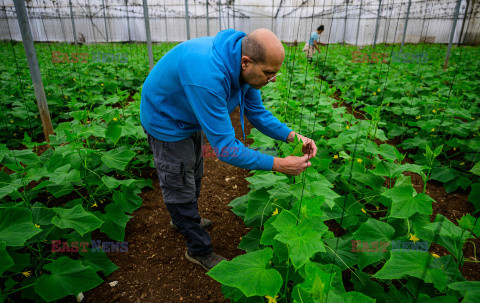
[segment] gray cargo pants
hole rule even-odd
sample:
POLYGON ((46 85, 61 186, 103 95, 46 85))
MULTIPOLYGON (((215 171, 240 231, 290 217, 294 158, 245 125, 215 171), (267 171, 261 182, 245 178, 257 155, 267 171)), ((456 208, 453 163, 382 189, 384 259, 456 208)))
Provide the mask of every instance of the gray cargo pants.
POLYGON ((211 238, 207 231, 200 226, 201 218, 199 214, 197 201, 200 194, 201 184, 201 179, 203 175, 203 164, 202 147, 204 143, 202 131, 196 132, 189 137, 180 141, 171 142, 163 141, 155 138, 145 130, 149 145, 152 150, 154 158, 154 162, 163 196, 164 200, 173 222, 186 239, 188 249, 194 255, 207 255, 212 251, 211 238))

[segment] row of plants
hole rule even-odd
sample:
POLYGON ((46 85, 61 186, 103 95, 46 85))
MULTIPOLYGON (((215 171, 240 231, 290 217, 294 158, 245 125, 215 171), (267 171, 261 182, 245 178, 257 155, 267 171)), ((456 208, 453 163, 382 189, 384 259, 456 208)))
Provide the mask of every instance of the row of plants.
MULTIPOLYGON (((318 69, 307 64, 299 48, 287 54, 287 61, 282 72, 285 76, 272 85, 263 89, 264 104, 282 121, 298 132, 314 139, 318 147, 317 157, 311 160, 313 166, 300 176, 292 177, 270 172, 257 172, 249 179, 250 193, 231 202, 233 212, 242 218, 252 229, 242 240, 239 247, 247 253, 227 262, 222 262, 207 274, 220 282, 225 296, 236 302, 388 302, 476 302, 480 297, 480 281, 466 281, 459 269, 467 262, 463 254, 465 244, 480 236, 480 224, 472 214, 465 214, 455 223, 439 213, 434 216, 432 204, 436 202, 426 194, 427 183, 436 180, 434 172, 446 165, 442 158, 448 146, 444 140, 435 145, 435 137, 429 137, 423 148, 418 150, 414 164, 404 161, 412 155, 404 150, 401 144, 409 138, 400 133, 393 136, 389 128, 392 123, 405 125, 406 131, 415 127, 400 119, 392 120, 388 111, 382 111, 380 106, 369 105, 368 100, 364 100, 365 119, 358 119, 336 100, 329 98, 339 90, 345 95, 346 89, 334 82, 317 81, 318 69), (417 193, 412 184, 410 173, 420 174, 424 182, 423 192, 417 193), (396 146, 387 144, 388 139, 397 139, 400 143, 396 146)), ((300 154, 299 144, 279 143, 254 130, 251 135, 257 147, 276 146, 282 155, 300 154)), ((475 214, 479 209, 480 164, 478 160, 462 172, 473 186, 468 199, 475 205, 475 214)), ((329 64, 336 60, 334 51, 347 52, 345 46, 329 46, 329 64)), ((352 71, 353 67, 337 64, 335 70, 352 71)), ((360 68, 351 73, 361 79, 366 72, 360 68)), ((429 122, 432 117, 424 117, 423 121, 429 122)), ((475 117, 476 108, 469 112, 475 117)))
MULTIPOLYGON (((128 245, 125 241, 125 228, 133 212, 143 204, 139 195, 142 189, 151 186, 151 180, 142 178, 142 171, 147 167, 153 167, 151 156, 139 118, 141 87, 148 71, 145 45, 101 45, 75 46, 63 44, 37 44, 36 48, 55 133, 50 139, 50 143, 40 143, 42 130, 28 69, 21 44, 1 43, 0 51, 5 59, 0 65, 2 101, 0 105, 3 123, 1 129, 0 162, 0 271, 0 301, 22 301, 49 302, 84 292, 97 286, 118 267, 110 261, 106 251, 128 251, 128 245), (52 62, 52 50, 64 53, 122 52, 130 54, 128 62, 104 62, 97 60, 85 62, 52 62)), ((156 47, 157 58, 170 49, 171 45, 156 47)))

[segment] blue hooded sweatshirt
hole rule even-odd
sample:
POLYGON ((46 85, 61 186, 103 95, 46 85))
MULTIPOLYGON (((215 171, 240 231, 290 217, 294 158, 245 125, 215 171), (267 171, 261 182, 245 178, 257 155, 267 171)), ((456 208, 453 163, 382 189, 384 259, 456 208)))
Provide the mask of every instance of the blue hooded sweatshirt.
POLYGON ((149 74, 143 86, 140 109, 141 123, 148 133, 160 140, 169 142, 182 140, 202 129, 218 158, 226 163, 247 169, 262 170, 271 170, 273 165, 273 157, 248 148, 237 139, 229 115, 236 107, 240 105, 241 124, 244 129, 243 117, 244 113, 252 125, 269 137, 279 140, 286 141, 288 135, 292 130, 278 120, 263 106, 259 90, 240 82, 241 56, 241 42, 246 33, 230 29, 219 32, 215 37, 206 37, 189 40, 178 45, 164 55, 149 74))

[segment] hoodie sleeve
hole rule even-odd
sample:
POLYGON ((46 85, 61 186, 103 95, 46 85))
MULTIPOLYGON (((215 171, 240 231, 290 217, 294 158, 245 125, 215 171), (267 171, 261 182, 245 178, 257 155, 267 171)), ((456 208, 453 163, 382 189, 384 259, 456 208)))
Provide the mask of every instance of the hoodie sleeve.
POLYGON ((210 90, 206 88, 193 85, 184 85, 184 90, 194 113, 217 157, 222 161, 232 165, 247 169, 256 170, 271 170, 273 166, 273 156, 263 154, 257 151, 245 147, 244 144, 235 138, 235 131, 232 125, 226 104, 226 100, 222 98, 210 90))
POLYGON ((258 89, 249 88, 246 93, 245 98, 245 114, 247 118, 252 124, 256 128, 266 135, 274 139, 279 140, 285 142, 288 136, 292 130, 283 123, 282 123, 276 118, 267 110, 265 108, 262 102, 260 92, 258 89))

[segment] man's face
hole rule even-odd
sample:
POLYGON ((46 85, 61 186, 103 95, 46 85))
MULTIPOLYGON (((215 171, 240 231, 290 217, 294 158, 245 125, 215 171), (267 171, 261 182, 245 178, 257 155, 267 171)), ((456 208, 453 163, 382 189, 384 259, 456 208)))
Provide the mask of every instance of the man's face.
POLYGON ((273 55, 264 62, 257 62, 255 59, 248 56, 242 56, 242 70, 241 74, 242 80, 258 90, 270 82, 276 82, 276 76, 279 71, 281 67, 283 62, 284 56, 277 56, 276 59, 273 55))
POLYGON ((323 31, 317 30, 317 34, 319 34, 319 35, 323 33, 323 31))

